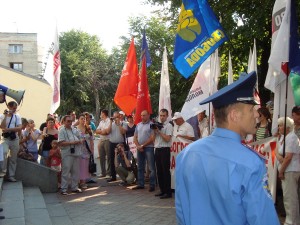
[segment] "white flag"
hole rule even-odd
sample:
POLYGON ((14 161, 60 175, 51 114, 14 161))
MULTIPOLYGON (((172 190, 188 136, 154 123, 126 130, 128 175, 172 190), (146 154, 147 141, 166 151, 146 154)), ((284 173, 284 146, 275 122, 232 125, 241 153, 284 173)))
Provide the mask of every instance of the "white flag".
MULTIPOLYGON (((210 94, 208 95, 211 95, 217 91, 218 89, 218 85, 219 79, 221 75, 220 58, 218 54, 218 49, 216 49, 216 50, 211 56, 211 67, 210 86, 210 94)), ((209 133, 211 133, 216 125, 215 123, 213 111, 212 103, 210 103, 208 104, 209 110, 208 114, 209 116, 209 121, 210 125, 209 126, 209 133)))
POLYGON ((56 27, 53 40, 48 49, 46 60, 46 64, 44 76, 44 79, 48 81, 48 82, 52 88, 53 91, 52 100, 50 111, 51 114, 55 112, 60 105, 60 82, 61 64, 59 46, 59 42, 57 29, 56 27))
POLYGON ((232 66, 232 62, 231 58, 230 51, 229 52, 228 67, 228 84, 229 86, 232 82, 233 84, 233 75, 232 66))
POLYGON ((265 87, 274 92, 274 105, 272 127, 272 134, 277 130, 277 121, 279 117, 285 116, 285 109, 284 105, 287 104, 287 116, 291 116, 291 111, 294 104, 294 97, 290 86, 290 82, 288 82, 288 96, 287 103, 285 98, 286 92, 286 83, 284 82, 287 78, 281 67, 283 62, 289 62, 289 43, 290 35, 291 0, 276 0, 273 10, 272 17, 272 29, 273 27, 271 54, 269 60, 269 68, 265 83, 265 87))
POLYGON ((161 75, 160 86, 159 105, 159 111, 164 108, 168 110, 168 114, 169 114, 168 120, 171 120, 172 112, 171 106, 170 89, 169 74, 168 67, 167 50, 165 45, 164 49, 162 62, 161 75))
POLYGON ((269 67, 267 75, 265 82, 265 87, 275 93, 276 86, 286 79, 286 75, 282 72, 281 68, 282 62, 288 62, 289 48, 289 42, 290 18, 290 0, 276 0, 273 10, 272 15, 272 41, 271 52, 269 60, 269 67))
POLYGON ((200 112, 204 110, 208 111, 209 104, 202 105, 198 104, 207 97, 209 97, 209 83, 211 72, 211 66, 210 64, 211 56, 209 56, 200 67, 198 71, 197 75, 191 88, 181 111, 182 117, 186 120, 196 115, 200 112))
POLYGON ((257 54, 256 45, 256 41, 254 38, 254 43, 253 50, 252 54, 251 61, 249 69, 250 69, 249 73, 253 71, 257 72, 256 73, 257 80, 256 85, 256 89, 258 92, 258 75, 257 71, 258 73, 257 68, 257 54))

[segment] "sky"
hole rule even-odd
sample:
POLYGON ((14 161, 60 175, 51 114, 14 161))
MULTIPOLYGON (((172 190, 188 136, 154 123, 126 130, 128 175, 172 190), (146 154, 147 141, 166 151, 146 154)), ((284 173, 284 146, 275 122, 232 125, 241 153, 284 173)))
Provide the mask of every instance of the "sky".
POLYGON ((128 17, 143 15, 149 16, 151 11, 155 9, 153 6, 143 4, 143 0, 116 0, 112 1, 102 0, 85 0, 87 1, 71 0, 11 0, 1 2, 0 25, 0 32, 38 33, 38 39, 39 45, 47 46, 47 43, 53 39, 53 33, 57 23, 58 32, 65 32, 73 29, 80 30, 99 37, 101 42, 106 50, 110 51, 112 47, 119 45, 119 36, 129 36, 128 31, 128 17))

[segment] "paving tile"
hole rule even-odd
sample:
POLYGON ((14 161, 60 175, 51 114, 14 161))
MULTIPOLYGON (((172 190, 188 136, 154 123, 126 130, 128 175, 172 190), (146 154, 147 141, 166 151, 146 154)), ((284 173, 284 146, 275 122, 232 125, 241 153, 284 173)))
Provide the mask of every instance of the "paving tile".
POLYGON ((24 198, 23 194, 23 190, 21 189, 3 189, 2 192, 1 201, 3 202, 10 201, 14 201, 23 200, 24 198))
POLYGON ((46 209, 46 205, 44 201, 44 198, 41 196, 29 196, 25 197, 24 201, 24 205, 25 209, 46 209))
POLYGON ((23 189, 23 187, 22 182, 18 181, 19 182, 4 182, 3 184, 3 188, 2 186, 3 190, 11 189, 9 190, 14 189, 23 189))
POLYGON ((24 197, 29 196, 38 196, 43 197, 43 196, 39 188, 37 187, 24 187, 23 189, 24 197))
POLYGON ((24 205, 23 200, 14 200, 13 202, 11 201, 7 201, 3 202, 2 200, 0 203, 0 207, 4 209, 3 212, 3 216, 4 214, 5 218, 13 219, 14 218, 20 218, 24 217, 24 205))
POLYGON ((3 225, 25 225, 25 221, 24 217, 20 218, 7 218, 7 217, 3 220, 1 220, 0 224, 3 225))
POLYGON ((50 217, 51 220, 53 225, 73 225, 73 224, 69 217, 67 216, 58 216, 54 217, 50 217))
POLYGON ((47 209, 25 209, 25 219, 26 225, 52 225, 52 223, 49 216, 47 209))
POLYGON ((49 216, 52 217, 58 217, 67 216, 67 214, 63 206, 61 205, 63 204, 57 203, 52 203, 54 204, 49 204, 45 205, 47 206, 48 213, 49 211, 49 216))

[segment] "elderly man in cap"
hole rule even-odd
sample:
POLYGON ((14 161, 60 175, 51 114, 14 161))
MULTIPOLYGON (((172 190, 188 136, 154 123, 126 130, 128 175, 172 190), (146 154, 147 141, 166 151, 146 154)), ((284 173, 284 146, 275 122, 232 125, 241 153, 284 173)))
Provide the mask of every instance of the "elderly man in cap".
POLYGON ((182 140, 187 141, 185 142, 190 142, 194 141, 195 137, 194 131, 192 126, 184 120, 180 112, 175 112, 173 117, 172 120, 173 120, 175 124, 173 132, 173 136, 182 140))
POLYGON ((177 156, 176 167, 176 184, 175 189, 176 193, 175 202, 178 224, 186 224, 205 225, 209 224, 218 225, 225 224, 232 225, 234 224, 279 225, 279 222, 271 195, 268 188, 268 178, 265 163, 265 159, 252 149, 240 143, 247 134, 254 134, 256 130, 256 118, 259 116, 255 108, 256 103, 253 96, 254 87, 256 83, 256 75, 253 71, 252 73, 225 87, 209 97, 200 103, 201 104, 212 102, 214 109, 215 120, 217 125, 212 134, 189 145, 177 156))

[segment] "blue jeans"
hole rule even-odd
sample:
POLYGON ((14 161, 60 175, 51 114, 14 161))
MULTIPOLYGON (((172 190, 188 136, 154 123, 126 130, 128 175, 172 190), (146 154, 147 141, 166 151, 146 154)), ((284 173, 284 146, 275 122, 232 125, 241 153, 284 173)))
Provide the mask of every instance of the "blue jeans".
POLYGON ((154 162, 154 147, 144 147, 143 150, 144 150, 143 152, 137 151, 138 165, 138 185, 144 187, 145 183, 144 177, 145 167, 145 160, 147 160, 148 166, 149 164, 150 176, 150 187, 155 187, 156 181, 155 160, 154 162))

